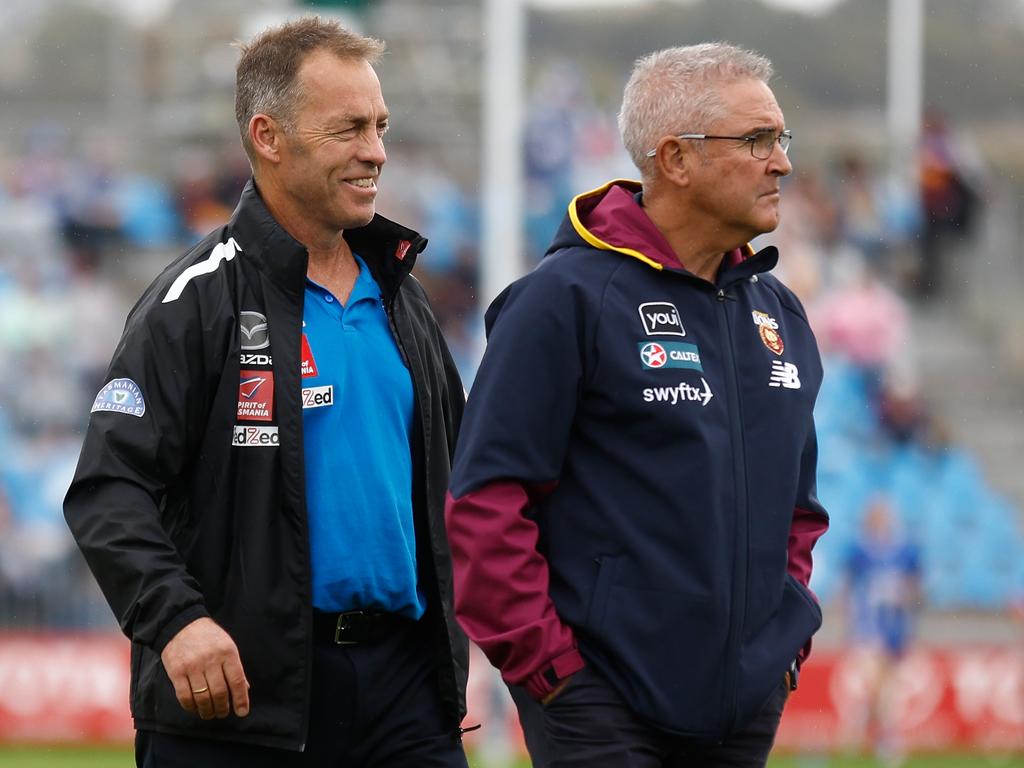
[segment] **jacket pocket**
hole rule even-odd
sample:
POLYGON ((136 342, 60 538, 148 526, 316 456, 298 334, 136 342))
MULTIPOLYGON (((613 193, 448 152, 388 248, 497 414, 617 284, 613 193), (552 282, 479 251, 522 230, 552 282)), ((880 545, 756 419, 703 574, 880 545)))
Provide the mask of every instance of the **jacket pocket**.
POLYGON ((786 586, 794 588, 807 605, 813 615, 817 616, 818 620, 818 627, 821 627, 821 607, 815 599, 810 590, 795 579, 790 574, 786 573, 785 576, 786 586))
POLYGON ((585 627, 593 633, 599 633, 604 620, 609 594, 613 580, 617 559, 612 556, 601 556, 596 559, 598 569, 594 581, 585 621, 585 627))
POLYGON ((811 591, 791 575, 787 573, 786 575, 787 585, 793 588, 808 606, 812 614, 817 617, 819 628, 822 621, 823 615, 820 605, 810 592, 811 591))
POLYGON ((774 691, 800 649, 822 624, 822 610, 807 588, 791 576, 786 574, 780 601, 774 616, 759 631, 744 644, 741 657, 737 696, 736 727, 741 728, 757 714, 774 691))
POLYGON ((142 714, 141 692, 142 688, 140 681, 143 647, 140 643, 133 642, 130 644, 131 662, 131 676, 130 709, 133 718, 140 718, 142 714))
POLYGON ((595 624, 593 642, 597 651, 586 657, 620 694, 632 711, 654 724, 680 734, 710 736, 717 733, 722 712, 721 653, 726 641, 728 603, 708 590, 681 591, 647 588, 621 583, 623 567, 619 566, 607 585, 599 624, 595 624))

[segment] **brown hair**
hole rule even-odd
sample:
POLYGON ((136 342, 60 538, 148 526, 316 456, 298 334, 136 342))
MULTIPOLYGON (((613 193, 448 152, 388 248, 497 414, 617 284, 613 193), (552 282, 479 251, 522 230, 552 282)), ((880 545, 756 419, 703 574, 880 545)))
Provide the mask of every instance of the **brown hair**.
POLYGON ((255 153, 248 135, 248 125, 254 114, 265 114, 281 122, 286 131, 292 129, 297 106, 302 96, 298 73, 307 55, 323 49, 345 60, 362 60, 372 65, 378 62, 386 47, 382 41, 357 34, 344 28, 336 21, 328 21, 316 16, 308 16, 265 30, 247 43, 238 43, 242 53, 236 69, 235 113, 243 146, 251 162, 255 163, 255 153))

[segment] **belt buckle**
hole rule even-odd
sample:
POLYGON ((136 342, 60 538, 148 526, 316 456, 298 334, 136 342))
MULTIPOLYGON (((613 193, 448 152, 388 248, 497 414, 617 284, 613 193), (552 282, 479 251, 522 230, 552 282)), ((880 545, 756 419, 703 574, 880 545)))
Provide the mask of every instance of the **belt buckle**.
POLYGON ((355 627, 348 623, 350 618, 356 616, 362 617, 366 614, 362 611, 350 611, 339 614, 336 625, 334 640, 335 644, 344 646, 349 645, 358 645, 361 641, 358 639, 342 640, 342 633, 355 627))

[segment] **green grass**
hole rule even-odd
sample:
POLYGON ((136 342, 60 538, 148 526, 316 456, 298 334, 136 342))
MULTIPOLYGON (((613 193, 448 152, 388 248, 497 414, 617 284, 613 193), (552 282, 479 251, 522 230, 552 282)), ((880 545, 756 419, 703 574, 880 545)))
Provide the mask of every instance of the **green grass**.
MULTIPOLYGON (((902 768, 1024 768, 1024 756, 1011 756, 989 757, 977 754, 965 754, 951 754, 911 756, 902 764, 902 768)), ((785 756, 772 757, 768 764, 768 768, 884 768, 884 764, 869 756, 854 755, 837 757, 785 756)))
MULTIPOLYGON (((0 768, 134 768, 133 752, 130 747, 108 748, 60 747, 12 747, 0 746, 0 768)), ((1024 756, 987 757, 979 755, 962 754, 956 755, 916 756, 909 758, 901 768, 1024 768, 1024 756)), ((869 757, 857 756, 832 757, 778 756, 771 759, 767 768, 881 768, 881 764, 869 757)), ((529 768, 529 763, 525 760, 514 768, 529 768)), ((470 757, 470 767, 474 768, 480 764, 470 757)))
POLYGON ((14 747, 0 746, 0 768, 135 768, 134 753, 131 747, 95 747, 97 748, 56 746, 50 747, 14 747))

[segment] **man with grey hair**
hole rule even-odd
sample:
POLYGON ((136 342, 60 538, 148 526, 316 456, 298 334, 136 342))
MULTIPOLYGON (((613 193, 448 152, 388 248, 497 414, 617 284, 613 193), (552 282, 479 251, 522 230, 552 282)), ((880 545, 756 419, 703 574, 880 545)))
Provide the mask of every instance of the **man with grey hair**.
POLYGON ((236 116, 253 174, 230 221, 165 269, 131 312, 103 389, 97 394, 76 475, 65 500, 65 517, 132 646, 131 701, 139 766, 273 767, 308 766, 466 767, 460 724, 464 713, 469 644, 453 618, 452 569, 442 507, 464 398, 461 382, 422 289, 409 272, 427 240, 374 212, 389 116, 373 66, 384 45, 314 16, 269 29, 244 47, 237 69, 236 116))
POLYGON ((535 766, 667 767, 765 765, 786 699, 822 616, 809 585, 812 547, 829 523, 815 492, 816 443, 812 412, 822 373, 815 341, 799 300, 770 273, 779 256, 774 246, 755 253, 747 242, 778 224, 780 179, 792 171, 787 152, 791 137, 770 87, 771 66, 764 57, 720 42, 658 51, 638 61, 626 88, 619 124, 643 182, 615 181, 573 199, 561 230, 537 270, 506 288, 487 311, 488 346, 472 390, 459 439, 446 513, 455 567, 456 616, 509 683, 535 766))

